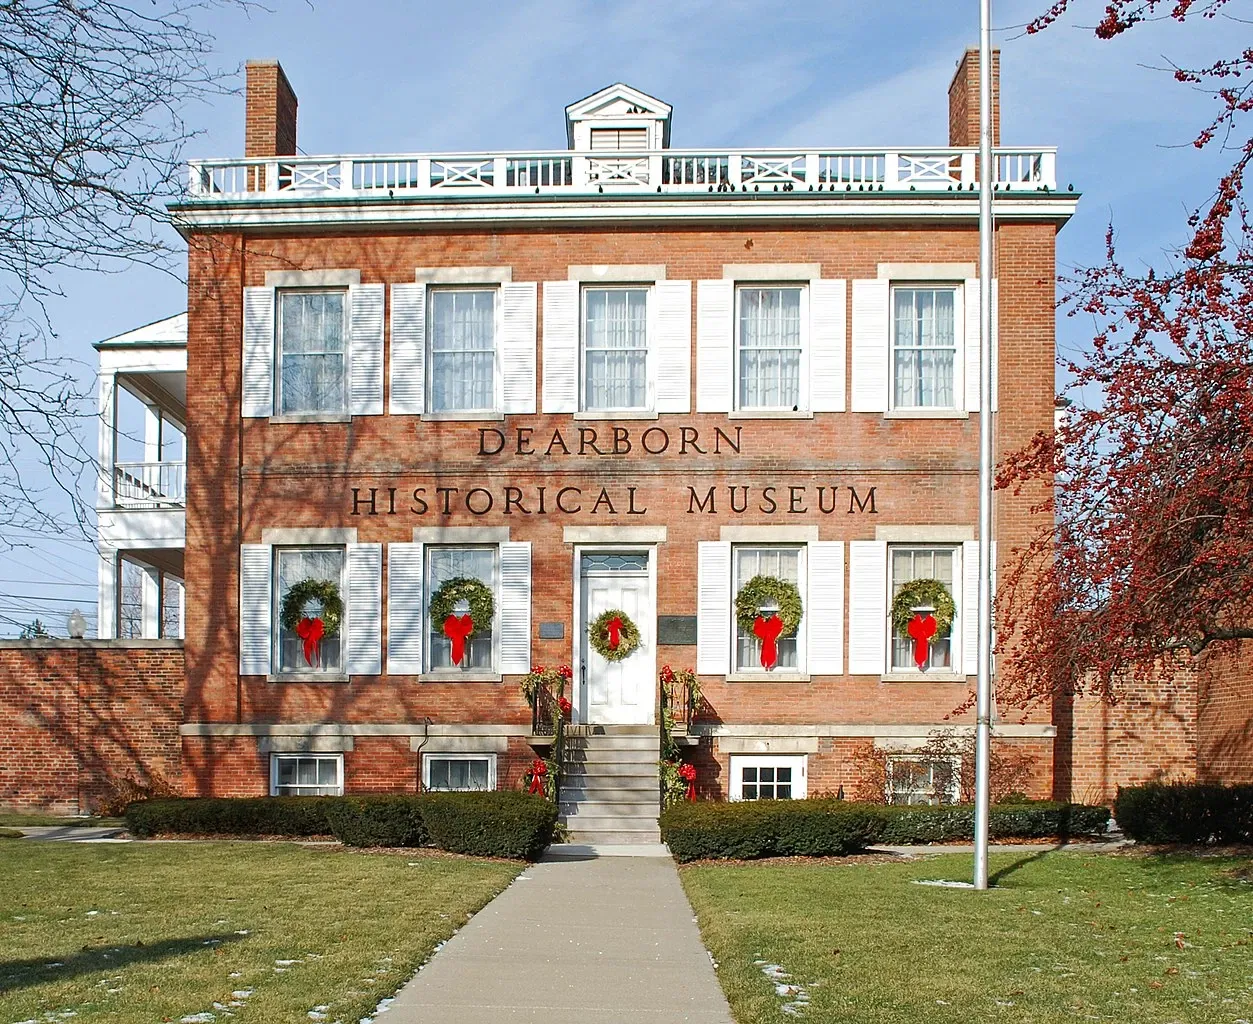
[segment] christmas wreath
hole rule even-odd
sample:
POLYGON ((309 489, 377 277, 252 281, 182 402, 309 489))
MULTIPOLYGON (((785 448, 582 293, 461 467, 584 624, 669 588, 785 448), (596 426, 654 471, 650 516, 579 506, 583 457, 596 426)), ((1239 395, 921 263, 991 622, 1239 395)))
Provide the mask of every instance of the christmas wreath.
POLYGON ((430 614, 432 624, 451 640, 451 661, 458 666, 464 658, 466 641, 490 628, 494 615, 494 598, 491 588, 481 580, 472 577, 458 576, 447 580, 439 586, 431 597, 430 614), (458 615, 455 608, 463 601, 468 604, 469 614, 458 615))
POLYGON ((778 577, 759 575, 747 581, 740 589, 735 598, 735 611, 737 624, 742 632, 752 634, 756 620, 762 615, 762 608, 777 608, 777 614, 783 625, 782 635, 788 637, 795 636, 803 615, 803 604, 796 585, 778 577))
POLYGON ((955 603, 946 586, 938 580, 931 578, 922 578, 905 583, 894 597, 891 608, 891 622, 895 634, 903 639, 910 637, 909 626, 915 615, 915 608, 932 608, 936 626, 935 635, 941 637, 948 636, 956 613, 955 603))
POLYGON ((605 610, 588 626, 589 642, 593 649, 608 661, 620 661, 630 656, 639 647, 640 637, 638 628, 624 610, 614 608, 605 610))
POLYGON ((284 597, 280 609, 280 623, 284 630, 295 634, 302 640, 304 656, 307 664, 312 665, 319 659, 320 643, 322 639, 339 635, 343 614, 343 603, 338 586, 332 581, 309 578, 305 578, 292 585, 284 597), (320 604, 320 614, 311 616, 305 615, 305 608, 311 601, 320 604))

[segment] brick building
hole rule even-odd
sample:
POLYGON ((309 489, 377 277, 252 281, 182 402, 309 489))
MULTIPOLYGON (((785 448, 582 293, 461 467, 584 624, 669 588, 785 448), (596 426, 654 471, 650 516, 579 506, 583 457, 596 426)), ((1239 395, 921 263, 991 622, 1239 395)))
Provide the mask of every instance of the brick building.
MULTIPOLYGON (((219 795, 515 786, 533 759, 549 750, 517 685, 532 665, 571 665, 572 762, 564 796, 571 826, 590 835, 655 835, 658 669, 695 667, 704 697, 684 737, 704 795, 743 798, 835 792, 854 783, 853 751, 868 744, 886 751, 894 799, 932 799, 951 779, 912 755, 937 728, 971 731, 972 715, 948 717, 970 694, 974 676, 978 422, 977 50, 965 53, 950 87, 950 146, 896 151, 673 149, 668 104, 621 83, 566 107, 566 150, 537 153, 296 157, 296 96, 277 62, 249 63, 244 159, 192 162, 190 193, 172 209, 189 247, 188 313, 102 343, 101 637, 185 636, 185 681, 178 721, 184 790, 219 795), (952 603, 952 624, 921 649, 893 634, 893 597, 916 580, 939 580, 952 603), (144 449, 123 459, 123 402, 133 404, 144 449), (800 624, 769 641, 771 616, 798 597, 800 624), (745 583, 763 576, 773 598, 736 610, 745 583), (617 636, 639 644, 621 660, 601 655, 617 636), (588 628, 611 611, 621 625, 591 641, 588 628)), ((996 151, 994 424, 998 455, 1054 423, 1054 236, 1076 209, 1076 193, 1058 190, 1051 148, 996 151)), ((996 736, 1034 757, 1033 795, 1045 796, 1083 776, 1071 760, 1093 737, 1043 708, 996 723, 996 736)), ((1045 493, 997 495, 994 544, 1002 559, 1034 529, 1029 510, 1045 493)))

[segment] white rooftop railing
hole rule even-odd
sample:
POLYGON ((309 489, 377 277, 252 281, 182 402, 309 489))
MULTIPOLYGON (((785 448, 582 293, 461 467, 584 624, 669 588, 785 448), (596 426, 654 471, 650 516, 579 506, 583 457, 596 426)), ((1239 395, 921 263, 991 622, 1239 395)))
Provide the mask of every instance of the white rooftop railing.
MULTIPOLYGON (((611 153, 562 151, 534 153, 255 158, 190 161, 189 192, 192 197, 210 199, 443 195, 448 196, 504 196, 540 193, 569 194, 694 193, 756 191, 973 191, 977 182, 975 148, 920 148, 907 150, 661 150, 611 153)), ((1055 148, 997 150, 994 157, 996 187, 1013 191, 1056 190, 1055 148)))

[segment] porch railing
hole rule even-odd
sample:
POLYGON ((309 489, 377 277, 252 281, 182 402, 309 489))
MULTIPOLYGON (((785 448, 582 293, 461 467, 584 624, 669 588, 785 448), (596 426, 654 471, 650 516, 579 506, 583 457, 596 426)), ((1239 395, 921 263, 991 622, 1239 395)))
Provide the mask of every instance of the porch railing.
POLYGON ((178 508, 185 507, 185 462, 116 463, 114 467, 113 499, 115 507, 141 509, 178 508))
POLYGON ((553 801, 559 805, 562 782, 565 771, 564 749, 565 717, 560 711, 559 695, 553 693, 547 685, 540 684, 535 694, 535 698, 532 704, 532 737, 552 737, 549 760, 558 767, 553 782, 553 801))
MULTIPOLYGON (((744 150, 556 151, 527 153, 382 155, 194 160, 189 165, 188 193, 193 199, 289 198, 406 196, 459 197, 547 193, 679 193, 787 191, 955 191, 973 188, 977 182, 977 149, 920 147, 912 149, 744 150)), ((994 155, 995 185, 1003 191, 1056 190, 1055 148, 999 149, 994 155)))

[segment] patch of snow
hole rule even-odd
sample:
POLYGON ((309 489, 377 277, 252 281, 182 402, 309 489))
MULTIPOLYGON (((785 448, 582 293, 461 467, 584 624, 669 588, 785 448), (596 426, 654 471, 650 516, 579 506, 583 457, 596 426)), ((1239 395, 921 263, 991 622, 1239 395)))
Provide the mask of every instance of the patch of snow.
POLYGON ((287 967, 300 963, 301 961, 293 959, 279 959, 274 961, 276 966, 287 967))
POLYGON ((254 989, 248 988, 250 989, 244 989, 232 991, 231 994, 232 998, 239 999, 246 999, 251 997, 254 993, 254 989))
POLYGON ((198 1013, 192 1014, 185 1016, 180 1019, 180 1024, 209 1024, 216 1020, 216 1016, 211 1012, 205 1011, 198 1013))
POLYGON ((974 889, 973 883, 961 881, 942 879, 929 879, 925 880, 913 880, 913 884, 928 886, 949 888, 966 889, 974 889))
POLYGON ((99 911, 97 910, 92 910, 87 912, 86 916, 90 917, 99 916, 99 911))
POLYGON ((241 930, 236 930, 234 934, 242 936, 246 936, 250 934, 250 931, 247 929, 239 929, 241 930))

